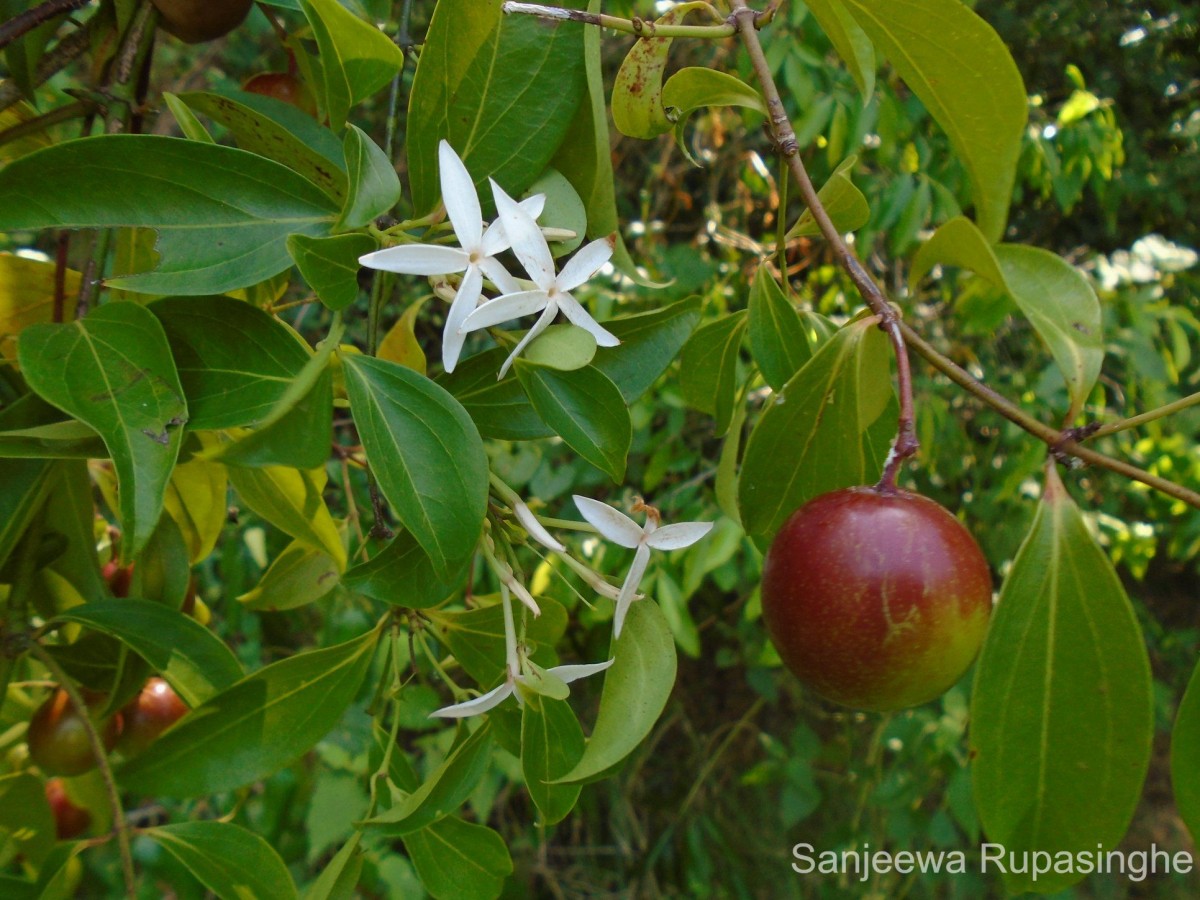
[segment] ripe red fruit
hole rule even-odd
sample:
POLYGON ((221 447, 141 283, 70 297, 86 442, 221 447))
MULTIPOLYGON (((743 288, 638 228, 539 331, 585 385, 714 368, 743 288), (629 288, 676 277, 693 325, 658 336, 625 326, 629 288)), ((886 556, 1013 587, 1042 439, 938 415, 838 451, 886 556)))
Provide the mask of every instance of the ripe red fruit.
POLYGON ((187 43, 198 43, 213 40, 224 35, 242 23, 252 6, 253 0, 152 0, 160 15, 159 27, 187 43))
POLYGON ((274 98, 295 106, 315 118, 317 114, 316 101, 308 87, 297 77, 289 72, 264 72, 253 76, 242 85, 245 91, 274 98))
POLYGON ((764 562, 762 585, 763 616, 769 636, 787 667, 814 692, 846 706, 879 711, 915 706, 939 696, 955 683, 970 665, 984 640, 992 603, 991 579, 986 560, 970 533, 952 514, 928 498, 902 490, 881 491, 871 487, 855 487, 820 495, 796 511, 777 534, 764 562))
POLYGON ((102 569, 102 575, 114 597, 123 598, 128 596, 133 574, 134 562, 122 567, 115 558, 105 564, 102 569))
POLYGON ((143 751, 169 727, 188 712, 188 708, 164 679, 155 677, 149 679, 137 697, 122 708, 123 727, 117 748, 127 756, 132 756, 143 751))
POLYGON ((45 794, 55 820, 57 839, 62 840, 70 840, 84 833, 91 825, 91 815, 87 810, 75 805, 68 796, 63 780, 59 778, 52 778, 45 783, 45 794))
MULTIPOLYGON (((59 687, 35 712, 30 722, 27 735, 30 758, 48 775, 78 775, 95 768, 96 762, 82 719, 74 708, 66 691, 59 687)), ((97 725, 105 750, 111 750, 115 744, 121 728, 120 715, 115 715, 103 721, 99 718, 107 699, 101 694, 85 693, 84 697, 92 720, 97 725)))

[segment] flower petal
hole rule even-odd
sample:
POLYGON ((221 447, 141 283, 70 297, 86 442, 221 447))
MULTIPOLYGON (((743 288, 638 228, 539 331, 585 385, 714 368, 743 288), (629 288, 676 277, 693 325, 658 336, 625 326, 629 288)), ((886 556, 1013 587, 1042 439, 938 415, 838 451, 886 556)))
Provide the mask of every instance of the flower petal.
POLYGON ((513 693, 514 687, 512 682, 507 680, 498 687, 474 699, 439 709, 429 714, 429 717, 454 718, 461 718, 483 713, 497 706, 513 693))
POLYGON ((360 257, 358 261, 360 265, 383 271, 414 275, 440 275, 463 272, 469 264, 469 255, 459 248, 422 244, 406 244, 369 253, 360 257))
POLYGON ((518 282, 498 260, 485 256, 477 264, 485 276, 493 282, 502 294, 518 293, 524 289, 518 282))
POLYGON ((602 663, 565 665, 550 668, 548 671, 567 683, 596 674, 607 669, 614 663, 616 659, 610 659, 602 663))
POLYGON ((481 305, 466 318, 459 329, 465 332, 486 328, 545 309, 548 303, 548 296, 543 290, 535 290, 503 295, 488 301, 481 305))
POLYGON ((443 336, 442 355, 445 372, 453 372, 466 337, 465 333, 459 330, 466 319, 477 307, 482 289, 482 274, 477 266, 469 266, 464 276, 447 315, 443 336))
POLYGON ((533 539, 549 549, 559 552, 565 552, 566 548, 548 532, 524 502, 518 501, 514 506, 514 514, 521 525, 533 539))
POLYGON ((558 305, 568 320, 591 333, 595 339, 598 346, 607 347, 617 346, 620 342, 618 338, 601 326, 571 294, 563 292, 558 295, 558 305))
MULTIPOLYGON (((509 239, 501 221, 497 219, 487 227, 483 235, 481 246, 482 252, 489 257, 494 256, 507 249, 511 246, 509 239)), ((535 220, 542 214, 546 198, 544 194, 535 194, 519 202, 518 205, 528 213, 535 220)))
POLYGON ((650 556, 650 551, 647 546, 641 545, 636 549, 634 559, 618 599, 614 615, 614 639, 619 639, 624 620, 634 599, 639 585, 645 573, 650 556))
POLYGON ((526 607, 530 609, 535 616, 539 616, 541 612, 538 604, 526 587, 520 582, 513 577, 508 584, 509 588, 526 607))
POLYGON ((492 187, 499 216, 514 253, 520 261, 532 280, 542 289, 549 290, 555 283, 555 270, 552 255, 545 238, 533 218, 499 187, 493 180, 492 187))
POLYGON ((679 549, 692 545, 705 536, 714 527, 712 522, 690 522, 666 525, 659 528, 647 537, 646 542, 648 546, 661 550, 672 550, 679 549))
POLYGON ((466 167, 447 141, 442 140, 439 145, 440 180, 444 204, 455 234, 462 248, 469 251, 476 250, 480 247, 483 232, 481 208, 473 181, 466 167))
POLYGON ((614 250, 615 234, 606 238, 593 241, 583 247, 564 265, 557 279, 558 288, 563 291, 570 291, 586 282, 611 258, 614 250))
POLYGON ((590 498, 573 494, 573 499, 583 518, 597 529, 603 537, 623 547, 633 548, 641 546, 644 530, 623 513, 608 505, 590 498))
POLYGON ((548 303, 545 310, 532 327, 519 342, 502 365, 498 373, 498 380, 503 378, 515 360, 530 342, 545 330, 557 315, 557 305, 553 303, 548 303))

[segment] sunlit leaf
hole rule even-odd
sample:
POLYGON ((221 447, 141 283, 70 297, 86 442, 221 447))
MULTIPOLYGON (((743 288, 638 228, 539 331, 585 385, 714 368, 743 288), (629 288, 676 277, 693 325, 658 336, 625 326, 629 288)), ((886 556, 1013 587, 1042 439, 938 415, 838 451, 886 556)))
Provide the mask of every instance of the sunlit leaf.
POLYGON ((732 106, 749 108, 760 113, 766 114, 766 106, 759 92, 736 76, 719 70, 705 67, 687 67, 677 71, 667 81, 662 90, 662 102, 673 119, 677 145, 695 164, 684 138, 684 129, 694 110, 709 106, 732 106))
POLYGON ((857 85, 865 103, 871 99, 875 82, 875 72, 876 62, 874 49, 867 35, 848 12, 842 0, 806 0, 805 4, 817 20, 849 70, 857 85))
POLYGON ((339 568, 345 567, 347 556, 341 537, 322 495, 326 479, 323 471, 305 471, 284 467, 248 468, 235 466, 228 469, 230 482, 243 502, 257 514, 286 533, 327 554, 338 562, 339 568))
MULTIPOLYGON (((838 232, 843 233, 854 231, 866 224, 870 218, 871 212, 865 197, 850 179, 858 157, 852 154, 838 166, 818 192, 818 196, 838 232)), ((787 239, 803 236, 815 236, 821 233, 810 209, 806 209, 788 232, 787 239)))
POLYGON ((332 557, 295 540, 278 554, 254 588, 237 598, 247 609, 277 611, 296 608, 322 599, 337 587, 339 576, 338 564, 332 557))
POLYGON ((501 895, 506 880, 514 869, 506 842, 497 832, 482 825, 467 822, 455 816, 448 816, 404 837, 404 845, 424 887, 435 900, 493 900, 501 895))
POLYGON ((252 896, 258 900, 294 900, 297 896, 296 889, 286 866, 274 848, 261 836, 239 825, 229 822, 208 820, 185 822, 146 829, 144 833, 185 866, 197 879, 222 900, 239 900, 252 896))
MULTIPOLYGON (((56 285, 56 266, 49 262, 25 258, 6 253, 0 253, 0 358, 12 361, 17 359, 16 344, 18 336, 25 327, 33 324, 53 322, 56 285)), ((70 268, 64 270, 63 299, 60 321, 69 322, 74 318, 75 303, 80 287, 80 273, 70 268)))

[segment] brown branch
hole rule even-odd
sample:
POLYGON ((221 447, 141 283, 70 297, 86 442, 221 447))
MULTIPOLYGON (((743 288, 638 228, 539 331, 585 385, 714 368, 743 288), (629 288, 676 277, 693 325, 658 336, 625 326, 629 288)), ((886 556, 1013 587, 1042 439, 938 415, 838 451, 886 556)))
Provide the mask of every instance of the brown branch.
MULTIPOLYGON (((86 24, 60 40, 53 49, 44 55, 34 74, 33 85, 38 87, 90 48, 92 27, 90 21, 86 24)), ((21 89, 11 78, 0 84, 0 112, 7 109, 21 99, 22 95, 21 89)))
POLYGON ((86 6, 91 0, 45 0, 45 2, 14 17, 0 25, 0 50, 40 25, 58 16, 86 6))

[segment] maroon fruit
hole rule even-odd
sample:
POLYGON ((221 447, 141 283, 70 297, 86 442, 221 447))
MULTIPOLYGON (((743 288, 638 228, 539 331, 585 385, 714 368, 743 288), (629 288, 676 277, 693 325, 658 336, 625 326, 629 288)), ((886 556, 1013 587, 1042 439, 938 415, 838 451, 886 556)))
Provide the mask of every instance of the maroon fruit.
POLYGON ((952 514, 928 498, 902 490, 881 491, 871 487, 855 487, 820 495, 795 512, 777 534, 764 562, 762 585, 763 615, 768 634, 786 666, 815 693, 847 706, 868 710, 891 710, 922 704, 942 694, 962 676, 978 652, 986 632, 992 601, 991 578, 986 561, 971 534, 952 514))
POLYGON ((128 597, 133 575, 134 563, 122 566, 116 559, 112 559, 103 566, 102 575, 114 597, 123 598, 128 597))
POLYGON ((127 757, 141 752, 155 740, 169 727, 188 712, 188 708, 164 679, 154 677, 149 679, 137 697, 122 709, 123 725, 118 747, 127 757))
POLYGON ((52 778, 45 783, 45 794, 55 820, 56 832, 58 840, 70 840, 84 833, 91 825, 91 815, 87 810, 75 805, 68 796, 64 782, 61 778, 52 778))
POLYGON ((243 90, 283 101, 297 107, 313 117, 317 116, 317 105, 312 93, 304 83, 291 72, 264 72, 251 77, 243 86, 243 90))
MULTIPOLYGON (((83 720, 74 708, 66 691, 59 687, 35 712, 30 722, 27 735, 30 758, 48 775, 79 775, 95 767, 96 762, 83 720)), ((106 698, 101 694, 85 693, 85 701, 91 718, 100 734, 105 749, 111 750, 117 740, 121 726, 119 714, 102 721, 99 716, 106 704, 106 698)))

